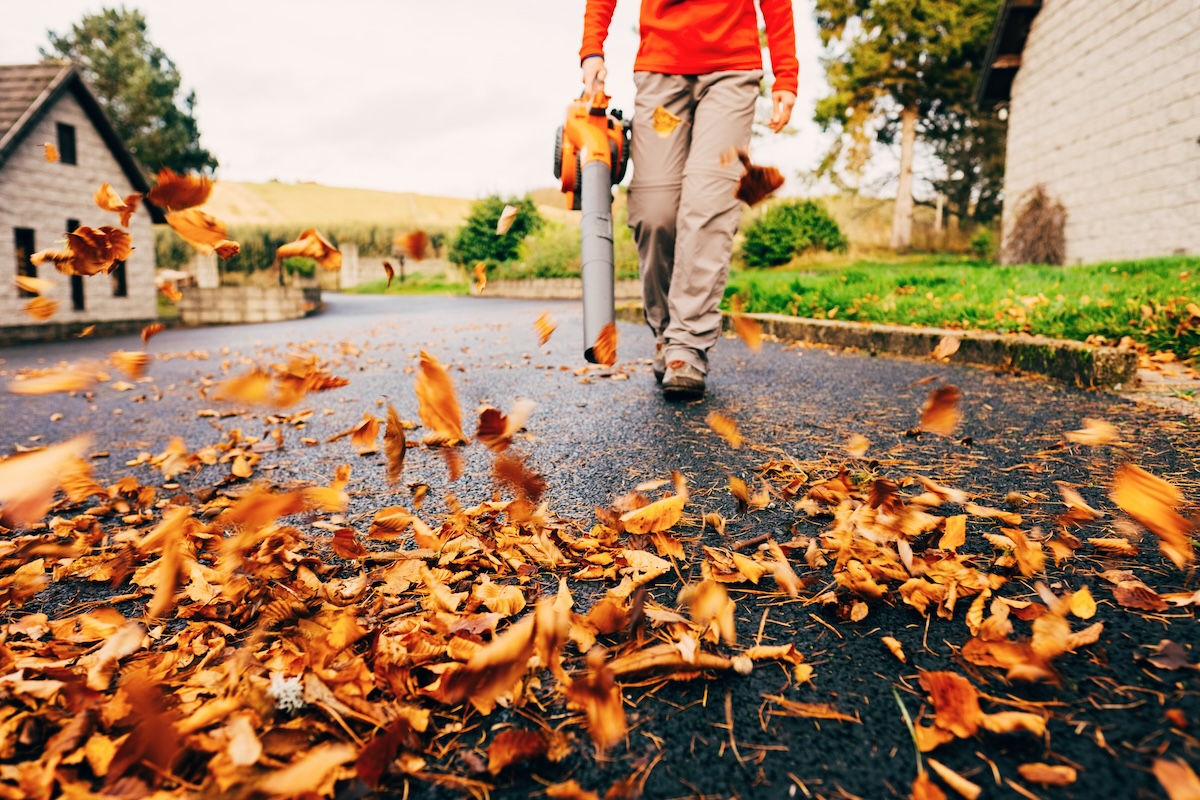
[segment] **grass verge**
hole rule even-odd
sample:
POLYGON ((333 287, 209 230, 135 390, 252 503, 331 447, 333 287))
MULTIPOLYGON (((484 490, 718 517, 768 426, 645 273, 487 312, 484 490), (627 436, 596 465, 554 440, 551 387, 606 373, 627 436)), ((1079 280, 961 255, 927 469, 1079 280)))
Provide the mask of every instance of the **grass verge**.
POLYGON ((388 288, 386 279, 381 279, 344 290, 350 293, 399 295, 404 294, 427 295, 469 295, 469 285, 464 282, 447 282, 442 275, 417 275, 407 275, 402 283, 397 277, 388 288))
POLYGON ((731 275, 724 296, 742 295, 746 311, 780 313, 803 317, 1005 332, 1025 332, 1081 341, 1095 335, 1116 342, 1126 335, 1154 350, 1171 351, 1184 360, 1200 356, 1200 257, 1176 257, 1141 261, 1057 267, 1027 265, 1007 267, 972 261, 932 258, 922 262, 858 262, 837 269, 740 271, 731 275))

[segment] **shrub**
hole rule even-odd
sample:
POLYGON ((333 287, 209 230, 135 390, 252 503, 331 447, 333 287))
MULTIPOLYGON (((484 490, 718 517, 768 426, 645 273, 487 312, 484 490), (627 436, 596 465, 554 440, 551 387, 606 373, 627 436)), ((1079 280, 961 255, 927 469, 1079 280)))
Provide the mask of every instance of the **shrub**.
POLYGON ((992 260, 995 256, 995 237, 992 231, 985 227, 980 227, 971 237, 969 241, 970 251, 975 258, 981 261, 985 261, 992 260))
POLYGON ((318 264, 312 259, 304 257, 290 257, 283 260, 282 265, 286 274, 291 275, 298 275, 304 278, 314 278, 318 264))
POLYGON ((1062 265, 1066 259, 1065 236, 1066 209, 1059 201, 1048 194, 1044 185, 1039 184, 1025 195, 1004 243, 1003 260, 1005 264, 1039 264, 1062 265))
POLYGON ((481 261, 496 263, 511 261, 517 257, 520 244, 527 236, 537 232, 544 223, 535 203, 528 195, 521 199, 511 198, 507 201, 495 194, 472 204, 467 220, 459 229, 450 245, 448 258, 455 263, 466 264, 481 261), (504 207, 509 204, 518 208, 517 215, 509 230, 504 235, 497 235, 496 226, 504 207))
POLYGON ((812 249, 843 252, 848 248, 848 244, 838 225, 821 202, 812 200, 784 201, 773 206, 746 229, 741 249, 742 258, 748 267, 771 267, 786 264, 795 256, 812 249))
POLYGON ((158 269, 184 270, 195 252, 193 248, 182 239, 167 225, 155 225, 155 239, 156 261, 158 269))
POLYGON ((545 225, 536 235, 529 237, 519 246, 520 277, 543 278, 566 277, 578 277, 581 269, 581 247, 579 229, 553 222, 545 225))

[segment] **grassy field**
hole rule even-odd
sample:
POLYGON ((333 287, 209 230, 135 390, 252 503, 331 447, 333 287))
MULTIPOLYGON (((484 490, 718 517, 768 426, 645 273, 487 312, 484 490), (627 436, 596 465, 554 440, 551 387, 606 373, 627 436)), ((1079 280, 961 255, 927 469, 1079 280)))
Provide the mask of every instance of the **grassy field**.
POLYGON ((889 261, 857 261, 847 266, 825 264, 811 270, 739 271, 731 275, 725 296, 742 295, 746 311, 779 313, 816 318, 932 326, 1005 332, 1025 332, 1078 340, 1097 334, 1115 342, 1127 335, 1155 350, 1173 351, 1183 359, 1200 355, 1200 258, 1191 257, 1059 267, 1028 266, 1006 267, 947 257, 889 261))
POLYGON ((470 286, 465 282, 447 282, 442 275, 415 274, 407 276, 403 283, 396 278, 388 288, 386 278, 363 284, 344 291, 360 294, 398 294, 447 295, 468 295, 470 286))

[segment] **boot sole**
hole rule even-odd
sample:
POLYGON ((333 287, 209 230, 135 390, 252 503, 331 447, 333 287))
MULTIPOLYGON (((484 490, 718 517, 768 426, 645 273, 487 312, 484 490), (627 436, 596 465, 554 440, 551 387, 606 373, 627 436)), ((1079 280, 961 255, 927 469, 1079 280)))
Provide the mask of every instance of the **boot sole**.
POLYGON ((702 398, 706 388, 704 383, 697 383, 689 381, 685 382, 663 383, 662 388, 664 398, 670 401, 684 401, 702 398))

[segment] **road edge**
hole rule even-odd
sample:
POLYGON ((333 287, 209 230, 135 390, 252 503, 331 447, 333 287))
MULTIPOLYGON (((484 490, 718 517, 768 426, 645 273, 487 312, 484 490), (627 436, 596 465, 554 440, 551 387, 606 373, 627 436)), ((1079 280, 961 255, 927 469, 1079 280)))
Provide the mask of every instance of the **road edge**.
MULTIPOLYGON (((1037 373, 1085 388, 1123 388, 1137 382, 1138 356, 1134 350, 1095 346, 1076 341, 1024 334, 1006 335, 983 332, 805 318, 776 314, 743 314, 761 323, 764 334, 780 339, 861 350, 872 355, 881 354, 928 358, 943 337, 952 336, 960 340, 959 349, 945 360, 952 362, 1037 373)), ((626 322, 644 323, 642 308, 639 304, 625 304, 617 307, 617 318, 626 322)), ((723 330, 732 330, 732 315, 723 311, 723 330)))

